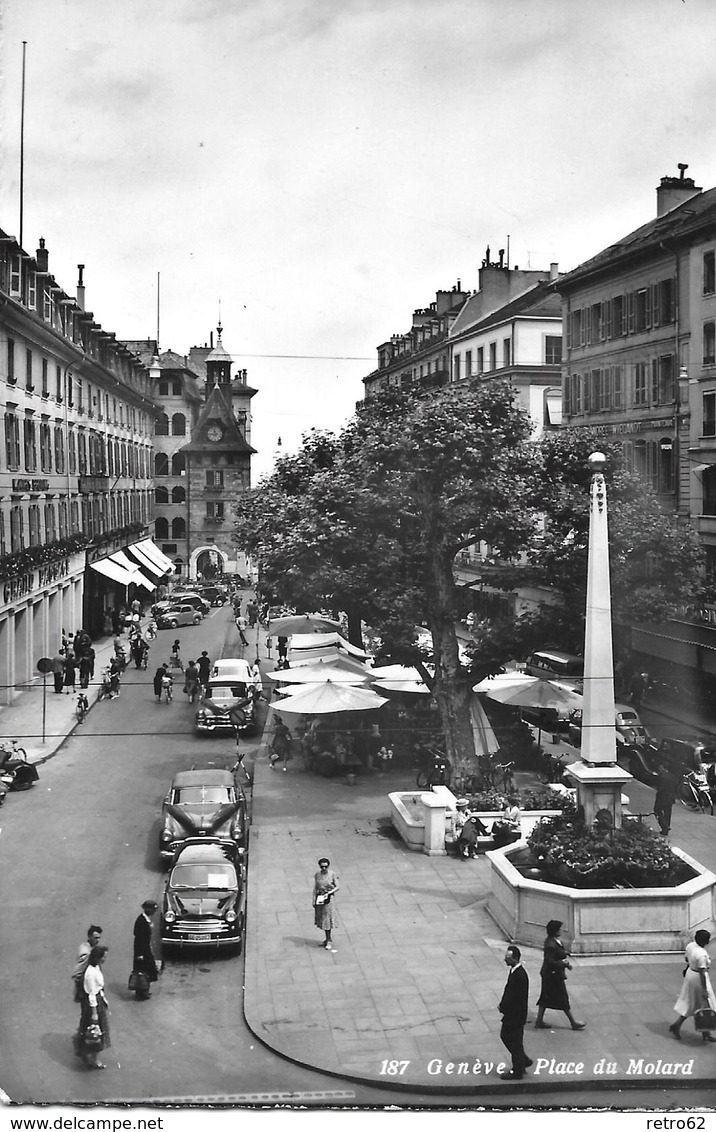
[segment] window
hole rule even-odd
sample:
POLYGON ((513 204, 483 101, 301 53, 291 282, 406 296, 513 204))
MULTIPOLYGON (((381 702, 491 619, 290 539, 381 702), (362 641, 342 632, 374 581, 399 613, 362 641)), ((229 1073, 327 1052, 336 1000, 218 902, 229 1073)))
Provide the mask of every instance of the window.
POLYGON ((63 539, 67 537, 69 532, 68 525, 68 521, 67 502, 63 500, 59 502, 59 538, 63 539))
POLYGON ((675 318, 675 293, 674 280, 670 278, 659 283, 656 288, 658 293, 655 304, 655 321, 660 325, 665 325, 674 322, 675 318))
POLYGON ((155 436, 169 436, 169 419, 167 414, 162 414, 156 419, 155 426, 155 436))
POLYGON ((595 344, 602 340, 603 336, 603 313, 602 302, 591 305, 590 318, 589 342, 595 344))
POLYGON ((223 501, 218 501, 214 502, 206 502, 206 518, 212 521, 223 521, 224 517, 224 505, 223 501))
POLYGON ((17 380, 15 370, 15 343, 13 339, 8 338, 7 343, 7 379, 10 384, 14 384, 17 380))
POLYGON ((55 466, 56 472, 60 474, 65 472, 65 456, 63 431, 61 426, 55 426, 54 433, 54 444, 55 466))
POLYGON ((180 380, 174 380, 172 383, 172 392, 174 396, 181 396, 182 392, 182 386, 180 380))
POLYGON ((659 403, 666 403, 674 401, 675 397, 675 359, 673 355, 663 355, 658 358, 659 378, 659 403))
POLYGON ((584 313, 582 309, 578 309, 572 312, 572 346, 575 348, 585 345, 585 324, 584 313))
POLYGON ((171 535, 172 539, 184 539, 186 536, 186 520, 182 517, 177 517, 172 520, 171 531, 171 535))
POLYGON ((169 392, 169 388, 168 383, 165 379, 159 382, 158 391, 158 395, 164 397, 168 396, 169 392))
POLYGON ((161 548, 163 552, 168 555, 176 555, 177 549, 177 545, 173 543, 163 543, 161 548))
POLYGON ((70 502, 70 514, 71 534, 79 533, 80 528, 79 523, 79 508, 77 499, 70 502))
POLYGON ((13 412, 6 412, 4 420, 5 422, 5 439, 6 465, 8 469, 15 470, 19 469, 20 465, 20 442, 19 421, 13 412))
POLYGON ((713 294, 716 290, 716 253, 712 250, 703 254, 703 295, 713 294))
POLYGON ((167 453, 156 453, 154 460, 154 473, 155 477, 164 476, 169 476, 169 461, 167 453))
POLYGON ((646 363, 642 362, 638 362, 635 366, 634 385, 634 397, 633 401, 634 405, 645 405, 647 402, 647 388, 646 363))
POLYGON ((703 327, 703 365, 712 365, 716 363, 716 324, 713 322, 706 322, 703 327))
POLYGON ((181 504, 186 502, 186 491, 184 487, 179 486, 172 488, 171 499, 172 503, 176 503, 181 504))
POLYGON ((48 362, 46 358, 42 358, 42 397, 49 397, 48 370, 48 362))
POLYGON ((545 365, 552 365, 560 364, 562 359, 562 336, 545 335, 545 365))
POLYGON ((648 302, 648 292, 646 287, 637 291, 635 297, 635 323, 634 328, 637 333, 645 330, 649 327, 648 311, 649 307, 648 302))
POLYGON ((167 539, 169 536, 169 530, 168 519, 164 517, 160 517, 155 520, 155 537, 159 539, 167 539))
POLYGON ((582 383, 580 374, 573 374, 571 378, 572 386, 572 392, 571 401, 573 413, 578 414, 582 412, 583 401, 582 398, 582 383))
POLYGON ((184 413, 175 413, 172 418, 172 435, 178 436, 182 436, 186 435, 186 419, 184 413))
POLYGON ((10 536, 11 552, 13 552, 24 549, 24 516, 22 508, 19 504, 11 508, 10 517, 10 536))
POLYGON ((29 529, 29 546, 38 546, 42 541, 41 535, 40 514, 40 510, 39 506, 35 504, 31 504, 28 509, 29 529))
POLYGON ((57 536, 55 518, 55 508, 53 503, 47 503, 44 508, 45 538, 47 543, 55 543, 57 536))
POLYGON ((621 409, 623 405, 622 376, 622 366, 614 366, 612 370, 612 407, 615 409, 621 409))
POLYGON ((31 418, 27 418, 24 422, 24 447, 25 469, 28 473, 37 471, 37 440, 35 423, 31 418))
POLYGON ((33 355, 31 349, 26 349, 26 377, 25 381, 26 389, 30 391, 34 390, 33 369, 33 355))
POLYGON ((658 443, 658 477, 657 488, 658 492, 664 494, 673 493, 674 489, 674 443, 671 437, 662 437, 658 443))
POLYGON ((185 459, 184 455, 180 453, 176 453, 172 457, 171 475, 180 475, 184 473, 185 469, 185 459))
POLYGON ((61 402, 62 398, 62 383, 61 368, 58 364, 56 367, 55 380, 56 383, 55 392, 56 401, 61 402))
POLYGON ((489 368, 491 372, 497 368, 497 342, 493 342, 489 344, 489 368))
POLYGON ((479 347, 477 350, 477 375, 482 375, 484 371, 484 347, 479 347))
POLYGON ((508 337, 503 340, 503 367, 509 367, 511 364, 511 341, 508 337))
POLYGON ((619 337, 626 334, 626 306, 623 294, 613 297, 611 304, 611 329, 613 337, 619 337))
POLYGON ((712 437, 716 436, 716 391, 703 392, 703 411, 702 434, 705 437, 712 437))
POLYGON ((702 482, 702 513, 705 515, 716 515, 716 464, 704 470, 702 482))
POLYGON ((206 486, 209 488, 223 488, 224 484, 224 475, 223 470, 218 470, 212 469, 206 471, 206 486))
POLYGON ((166 487, 160 486, 155 489, 154 500, 156 504, 167 504, 169 501, 168 490, 166 487))
POLYGON ((459 354, 455 354, 453 361, 453 381, 459 381, 461 377, 461 357, 459 354))
POLYGON ((52 472, 52 440, 51 427, 49 422, 42 421, 40 425, 40 450, 41 470, 46 473, 52 472))
POLYGON ((465 354, 465 377, 469 379, 472 375, 472 351, 468 350, 465 354))
POLYGON ((86 475, 88 470, 87 457, 87 442, 84 432, 79 432, 78 437, 78 470, 80 475, 86 475))
POLYGON ((76 474, 77 468, 76 445, 76 437, 74 431, 70 429, 68 436, 68 469, 70 474, 72 475, 76 474))

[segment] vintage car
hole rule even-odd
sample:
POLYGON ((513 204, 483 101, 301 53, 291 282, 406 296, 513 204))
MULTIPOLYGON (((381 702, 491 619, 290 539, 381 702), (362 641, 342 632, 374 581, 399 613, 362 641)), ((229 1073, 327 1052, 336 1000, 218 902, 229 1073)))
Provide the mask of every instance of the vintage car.
POLYGON ((210 768, 182 771, 176 775, 163 802, 162 811, 162 827, 159 840, 159 853, 163 861, 170 862, 188 837, 209 837, 224 841, 237 847, 240 853, 246 850, 248 835, 247 803, 242 790, 236 786, 233 776, 228 770, 210 768))
POLYGON ((243 658, 236 658, 228 657, 216 660, 211 668, 210 677, 243 682, 249 685, 261 687, 261 679, 260 672, 256 669, 243 658))
POLYGON ((659 740, 651 739, 644 748, 622 748, 619 753, 625 766, 635 779, 655 788, 657 784, 657 772, 660 764, 666 763, 673 772, 681 775, 694 771, 698 773, 706 773, 710 785, 716 785, 714 766, 716 762, 716 745, 712 737, 691 736, 682 738, 676 737, 666 737, 659 740))
POLYGON ((152 606, 152 613, 155 618, 165 613, 169 607, 179 605, 191 605, 204 616, 210 611, 211 607, 210 602, 194 591, 175 591, 170 597, 160 602, 156 603, 152 606))
MULTIPOLYGON (((645 747, 649 740, 648 734, 638 714, 634 708, 626 704, 615 703, 615 726, 617 747, 625 746, 632 747, 645 747)), ((582 709, 576 709, 570 713, 568 733, 568 740, 573 746, 581 747, 582 709)))
POLYGON ((194 719, 198 732, 237 732, 241 734, 252 734, 256 728, 255 687, 248 681, 229 676, 211 677, 204 690, 199 708, 194 719))
POLYGON ((214 838, 188 838, 178 850, 167 879, 163 897, 161 920, 161 940, 165 948, 191 946, 241 949, 246 916, 245 871, 242 859, 233 846, 214 838))
POLYGON ((181 626, 192 625, 197 625, 203 620, 203 614, 192 605, 183 603, 169 606, 164 610, 155 615, 157 627, 161 629, 168 628, 175 629, 181 626))
POLYGON ((202 585, 199 589, 200 596, 210 603, 213 606, 220 606, 224 604, 228 601, 228 591, 226 587, 215 585, 202 585))

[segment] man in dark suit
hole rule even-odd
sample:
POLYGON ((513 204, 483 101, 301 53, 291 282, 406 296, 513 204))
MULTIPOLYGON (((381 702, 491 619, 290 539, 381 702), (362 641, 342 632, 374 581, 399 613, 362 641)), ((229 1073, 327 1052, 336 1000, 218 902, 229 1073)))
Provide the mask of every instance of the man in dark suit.
POLYGON ((512 1056, 512 1070, 501 1074, 502 1080, 518 1080, 524 1076, 526 1068, 534 1063, 524 1052, 524 1028, 527 1019, 528 1007, 529 979, 526 971, 521 962, 521 951, 516 945, 508 945, 504 960, 510 971, 498 1009, 502 1015, 501 1040, 512 1056))
POLYGON ((137 918, 134 925, 134 942, 133 969, 134 973, 144 977, 137 980, 135 995, 137 999, 145 999, 151 996, 151 983, 157 981, 158 975, 158 970, 152 947, 152 918, 157 910, 157 902, 148 900, 142 903, 142 912, 137 918))

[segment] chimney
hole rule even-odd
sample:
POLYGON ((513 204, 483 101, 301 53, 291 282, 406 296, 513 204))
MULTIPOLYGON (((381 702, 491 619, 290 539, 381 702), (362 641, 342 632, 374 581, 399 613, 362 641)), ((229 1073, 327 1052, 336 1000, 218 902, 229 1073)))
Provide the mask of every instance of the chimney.
POLYGON ((559 266, 557 262, 550 262, 550 272, 549 277, 550 281, 554 281, 558 279, 559 275, 559 266))
POLYGON ((84 264, 78 264, 77 302, 80 309, 85 310, 85 288, 83 280, 84 264))
POLYGON ((680 176, 678 178, 666 176, 661 178, 660 184, 657 188, 657 217, 661 217, 681 205, 688 200, 702 192, 702 188, 695 186, 693 179, 685 177, 685 172, 688 167, 687 164, 679 163, 680 176))
POLYGON ((48 253, 45 247, 45 238, 40 238, 39 243, 39 247, 36 252, 36 259, 38 271, 42 273, 47 273, 48 269, 48 253))

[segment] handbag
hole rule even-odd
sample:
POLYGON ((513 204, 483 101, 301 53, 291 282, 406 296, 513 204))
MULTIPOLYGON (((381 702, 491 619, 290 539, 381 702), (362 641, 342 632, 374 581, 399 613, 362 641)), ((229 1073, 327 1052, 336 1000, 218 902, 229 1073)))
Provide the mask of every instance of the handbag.
POLYGON ((86 1048, 95 1050, 103 1048, 103 1037, 101 1027, 96 1023, 90 1023, 86 1028, 83 1037, 83 1042, 86 1048))
POLYGON ((147 994, 150 986, 150 980, 147 974, 142 971, 132 971, 129 977, 128 984, 128 990, 140 994, 147 994))
POLYGON ((697 1031, 702 1032, 716 1030, 716 1011, 708 1007, 696 1011, 694 1015, 694 1024, 697 1031))

